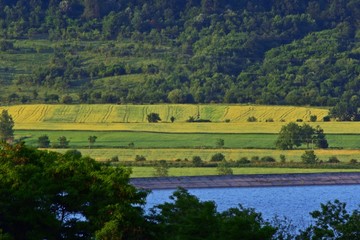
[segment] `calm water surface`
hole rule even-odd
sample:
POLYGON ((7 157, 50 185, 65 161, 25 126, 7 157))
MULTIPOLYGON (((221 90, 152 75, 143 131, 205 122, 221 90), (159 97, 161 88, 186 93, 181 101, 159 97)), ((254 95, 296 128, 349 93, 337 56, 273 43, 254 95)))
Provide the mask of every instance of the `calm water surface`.
MULTIPOLYGON (((218 211, 221 212, 232 207, 236 207, 241 203, 244 207, 255 208, 257 212, 261 212, 264 218, 270 221, 274 216, 285 217, 291 220, 293 224, 299 228, 303 228, 309 225, 312 219, 309 212, 320 209, 320 203, 325 203, 336 199, 347 203, 347 209, 351 211, 360 207, 360 185, 348 185, 344 186, 317 186, 295 187, 269 187, 247 188, 220 188, 198 189, 190 189, 189 192, 197 197, 202 201, 212 200, 216 202, 218 211)), ((169 197, 175 190, 155 190, 148 196, 146 208, 149 209, 155 205, 170 201, 169 197)))

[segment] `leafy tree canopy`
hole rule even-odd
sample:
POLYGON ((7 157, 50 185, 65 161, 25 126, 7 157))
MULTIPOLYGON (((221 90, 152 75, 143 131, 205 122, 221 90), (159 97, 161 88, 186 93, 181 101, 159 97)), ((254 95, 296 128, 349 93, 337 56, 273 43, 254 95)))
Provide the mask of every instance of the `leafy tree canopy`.
POLYGON ((315 146, 319 148, 328 148, 328 143, 325 136, 323 129, 318 125, 315 129, 309 125, 304 123, 301 127, 297 124, 292 122, 288 124, 283 126, 280 131, 278 138, 275 143, 277 148, 285 150, 290 150, 300 146, 303 144, 306 144, 307 148, 315 146))
POLYGON ((13 128, 14 126, 14 122, 11 116, 6 109, 1 112, 0 119, 0 139, 2 142, 12 140, 14 136, 14 132, 13 128))
POLYGON ((0 170, 1 174, 0 183, 0 228, 2 232, 16 239, 90 239, 95 237, 99 239, 107 239, 121 236, 122 239, 130 239, 136 236, 140 238, 146 233, 142 230, 144 226, 143 211, 140 206, 144 204, 147 193, 136 189, 129 182, 130 169, 103 165, 87 157, 67 157, 59 153, 42 151, 29 148, 21 144, 13 145, 3 144, 0 149, 0 170))

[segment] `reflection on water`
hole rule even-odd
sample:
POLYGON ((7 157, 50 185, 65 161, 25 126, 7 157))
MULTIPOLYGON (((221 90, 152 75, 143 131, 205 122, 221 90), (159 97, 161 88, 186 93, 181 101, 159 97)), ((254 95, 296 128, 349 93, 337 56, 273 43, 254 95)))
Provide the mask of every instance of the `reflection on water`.
MULTIPOLYGON (((190 189, 189 192, 203 201, 211 200, 216 202, 219 213, 232 207, 235 207, 241 204, 245 207, 255 208, 257 212, 261 212, 265 220, 271 220, 274 216, 286 217, 292 221, 295 226, 302 228, 309 225, 311 218, 309 212, 320 209, 320 204, 337 199, 347 203, 347 209, 351 211, 359 207, 360 201, 360 185, 348 185, 344 186, 322 186, 288 187, 269 187, 247 188, 219 188, 197 189, 190 189)), ((146 209, 148 209, 157 204, 169 201, 169 197, 174 190, 155 190, 148 196, 146 209)))

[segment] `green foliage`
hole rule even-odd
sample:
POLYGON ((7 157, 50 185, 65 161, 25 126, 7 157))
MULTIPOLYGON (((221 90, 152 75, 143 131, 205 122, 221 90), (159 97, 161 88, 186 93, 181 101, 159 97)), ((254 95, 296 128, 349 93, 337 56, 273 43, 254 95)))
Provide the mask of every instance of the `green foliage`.
POLYGON ((199 167, 203 165, 203 161, 200 156, 194 156, 193 155, 192 162, 195 167, 199 167))
POLYGON ((162 160, 158 161, 156 165, 154 167, 154 172, 155 170, 154 175, 156 177, 166 177, 168 176, 168 172, 170 167, 166 161, 165 160, 162 160))
POLYGON ((5 141, 12 141, 14 137, 14 132, 13 128, 14 126, 14 122, 12 118, 9 114, 7 110, 3 110, 1 113, 0 118, 0 141, 4 142, 5 141))
POLYGON ((215 144, 217 148, 223 148, 225 144, 224 139, 220 139, 220 138, 216 140, 216 144, 215 144))
POLYGON ((97 138, 97 136, 91 135, 93 136, 89 136, 88 139, 89 144, 89 148, 91 148, 91 145, 92 147, 95 143, 97 138))
POLYGON ((330 163, 340 163, 341 162, 336 156, 333 156, 329 157, 329 158, 327 162, 330 163))
POLYGON ((120 160, 118 156, 117 155, 112 157, 111 156, 110 162, 119 162, 120 160))
POLYGON ((260 161, 265 162, 273 162, 271 163, 276 162, 276 159, 270 156, 265 156, 261 158, 260 161))
POLYGON ((75 149, 71 149, 73 150, 67 150, 64 154, 64 158, 69 159, 76 160, 80 160, 82 156, 81 152, 75 149))
POLYGON ((302 144, 306 144, 307 148, 309 148, 310 144, 314 145, 319 148, 328 148, 328 143, 325 136, 323 129, 319 126, 314 128, 307 124, 300 126, 295 123, 290 123, 283 126, 280 131, 278 138, 276 142, 276 147, 280 149, 286 150, 290 150, 294 148, 294 147, 298 147, 302 144))
POLYGON ((256 118, 253 116, 250 117, 246 120, 249 122, 257 122, 257 118, 256 118))
POLYGON ((112 238, 122 236, 127 239, 144 238, 146 224, 143 215, 142 209, 136 206, 140 204, 144 204, 147 193, 136 189, 129 182, 130 170, 114 166, 108 167, 87 157, 71 157, 75 154, 64 155, 57 153, 37 150, 26 147, 22 144, 14 145, 3 144, 0 149, 0 169, 2 177, 0 179, 0 212, 1 218, 0 222, 1 236, 5 234, 14 239, 77 239, 80 235, 86 238, 95 238, 95 236, 103 236, 104 233, 111 234, 112 238))
POLYGON ((126 103, 152 103, 156 102, 191 103, 248 103, 335 106, 340 100, 358 105, 359 46, 354 40, 358 31, 358 3, 333 0, 317 2, 306 0, 294 3, 259 0, 254 4, 252 0, 236 1, 185 1, 175 4, 170 1, 123 1, 119 5, 117 1, 87 0, 83 1, 2 1, 0 8, 0 50, 4 50, 0 72, 2 83, 2 102, 12 92, 16 92, 20 97, 10 99, 12 104, 20 101, 37 102, 126 103), (27 98, 33 90, 39 90, 38 98, 27 98), (58 95, 57 100, 47 98, 45 92, 58 95), (95 93, 101 93, 101 98, 93 98, 95 93))
POLYGON ((339 101, 332 109, 331 107, 330 114, 331 116, 339 121, 358 121, 360 117, 358 110, 358 103, 355 104, 351 102, 339 101))
POLYGON ((14 49, 14 45, 12 41, 6 40, 1 39, 0 42, 0 51, 6 51, 14 49))
POLYGON ((39 137, 38 140, 38 147, 41 148, 49 148, 50 146, 50 140, 48 136, 47 135, 43 135, 39 137))
POLYGON ((317 116, 315 115, 311 115, 310 118, 310 122, 316 122, 317 120, 317 116))
POLYGON ((315 145, 316 147, 325 149, 328 148, 329 144, 328 143, 325 135, 323 129, 318 126, 315 129, 315 134, 314 139, 315 145))
POLYGON ((279 136, 276 142, 276 147, 282 149, 290 149, 290 150, 301 145, 301 127, 295 123, 290 123, 288 124, 283 126, 279 132, 279 136))
POLYGON ((200 201, 196 196, 189 194, 187 190, 180 188, 170 196, 171 202, 166 202, 156 206, 151 210, 150 221, 156 224, 154 230, 158 235, 156 239, 216 239, 224 240, 239 239, 271 239, 276 230, 262 219, 261 214, 257 213, 252 209, 246 209, 240 205, 238 208, 232 208, 221 213, 216 212, 216 204, 211 201, 200 201))
POLYGON ((312 150, 307 150, 301 157, 302 162, 306 164, 314 164, 319 162, 319 160, 315 154, 316 153, 312 150))
POLYGON ((246 208, 240 205, 236 208, 231 208, 219 214, 221 221, 220 220, 221 228, 220 226, 221 237, 218 239, 248 239, 246 240, 255 239, 273 239, 276 229, 268 223, 263 220, 261 214, 256 212, 253 208, 246 208))
POLYGON ((142 155, 136 155, 135 157, 135 161, 146 161, 146 157, 142 155))
POLYGON ((160 119, 162 118, 160 118, 158 113, 151 113, 147 115, 147 119, 149 123, 155 123, 162 120, 160 119))
POLYGON ((233 175, 233 171, 230 166, 230 165, 227 161, 223 160, 219 163, 218 162, 217 171, 218 175, 233 175))
POLYGON ((324 122, 329 122, 331 119, 331 117, 329 116, 324 116, 323 119, 324 122))
POLYGON ((68 139, 64 136, 60 136, 58 139, 58 141, 59 141, 57 146, 55 147, 64 148, 68 148, 69 146, 69 142, 71 141, 67 140, 68 139))
POLYGON ((338 200, 334 200, 336 201, 330 202, 330 201, 324 204, 321 204, 321 209, 314 211, 309 214, 315 219, 315 223, 299 234, 299 239, 339 239, 343 240, 348 239, 356 239, 360 236, 360 231, 358 227, 360 223, 360 213, 357 209, 350 213, 346 210, 346 203, 341 202, 338 200))
POLYGON ((216 154, 212 155, 210 161, 216 162, 220 162, 224 160, 225 160, 225 156, 221 153, 214 153, 216 154))
POLYGON ((246 157, 244 157, 240 158, 237 162, 239 164, 248 164, 252 162, 246 157))

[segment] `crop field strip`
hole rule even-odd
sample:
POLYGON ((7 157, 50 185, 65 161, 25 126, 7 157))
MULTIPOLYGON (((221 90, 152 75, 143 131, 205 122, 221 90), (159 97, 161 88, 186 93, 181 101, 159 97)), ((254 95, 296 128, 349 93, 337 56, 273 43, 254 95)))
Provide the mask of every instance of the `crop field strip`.
POLYGON ((248 117, 256 117, 259 122, 264 122, 269 119, 273 119, 275 123, 284 120, 288 122, 300 119, 307 121, 310 119, 303 119, 308 117, 309 113, 316 116, 320 119, 328 114, 328 109, 324 108, 318 108, 265 106, 223 105, 192 105, 188 104, 180 105, 111 105, 107 104, 101 105, 53 105, 36 104, 32 105, 20 105, 5 107, 1 107, 0 110, 6 108, 18 123, 33 122, 42 122, 45 118, 47 122, 65 122, 80 123, 78 122, 89 123, 93 122, 102 123, 119 123, 124 121, 132 123, 147 122, 146 115, 152 112, 158 113, 164 122, 170 122, 171 115, 175 117, 177 121, 184 122, 191 116, 195 118, 207 119, 216 122, 223 122, 228 119, 232 122, 247 122, 248 117), (19 113, 19 109, 23 109, 24 112, 19 113))
MULTIPOLYGON (((281 153, 286 156, 288 161, 298 161, 305 150, 285 151, 273 150, 277 134, 282 126, 288 123, 279 121, 292 115, 292 122, 299 118, 317 114, 318 119, 328 114, 328 110, 324 108, 315 108, 275 106, 211 105, 111 105, 55 105, 35 104, 1 107, 9 110, 15 121, 16 134, 20 137, 27 137, 25 141, 36 147, 38 136, 46 133, 54 144, 59 136, 66 136, 70 141, 70 147, 80 149, 83 153, 99 160, 105 160, 117 155, 122 160, 134 160, 136 155, 143 155, 149 160, 158 160, 160 156, 168 160, 189 159, 199 154, 204 160, 209 160, 214 153, 223 152, 227 159, 237 160, 242 157, 265 156, 272 156, 278 160, 281 153), (151 112, 158 112, 165 122, 158 123, 146 123, 146 115, 151 112), (211 119, 212 123, 185 123, 189 116, 197 117, 199 114, 201 119, 211 119), (87 137, 96 134, 98 138, 92 149, 88 149, 87 137), (214 149, 217 138, 225 139, 225 149, 214 149), (261 119, 261 122, 246 122, 246 119, 251 116, 261 119), (169 123, 171 115, 176 118, 175 123, 169 123), (273 118, 275 122, 265 122, 264 118, 273 118), (128 145, 132 142, 136 145, 134 149, 129 149, 128 145), (231 122, 224 122, 227 118, 231 122)), ((321 160, 326 160, 331 156, 336 156, 342 161, 349 161, 353 158, 360 159, 359 151, 350 149, 359 149, 360 123, 354 122, 305 122, 313 126, 321 125, 327 135, 331 148, 346 148, 342 150, 332 149, 324 151, 315 150, 321 160)))
MULTIPOLYGON (((0 109, 8 109, 15 121, 15 129, 60 130, 69 130, 132 131, 167 132, 190 133, 204 133, 208 132, 223 133, 278 133, 280 129, 284 124, 310 114, 316 115, 319 119, 328 114, 328 110, 324 108, 319 108, 264 106, 220 105, 125 105, 53 105, 36 104, 32 105, 20 105, 5 107, 1 107, 0 109), (159 114, 163 121, 157 124, 147 123, 146 115, 151 112, 155 112, 159 114), (185 123, 189 116, 197 117, 199 113, 202 119, 210 119, 212 123, 185 123), (257 122, 246 122, 247 118, 252 116, 257 117, 264 117, 257 122), (170 124, 169 116, 175 116, 175 122, 170 124), (268 117, 273 119, 275 122, 264 122, 268 117), (279 122, 286 117, 289 119, 284 122, 279 122), (288 114, 294 114, 291 119, 288 114), (231 122, 224 122, 228 119, 231 122)), ((313 126, 319 125, 324 129, 325 133, 360 133, 360 122, 320 122, 308 123, 313 126)))
MULTIPOLYGON (((277 134, 266 134, 260 133, 256 134, 250 133, 166 133, 150 132, 128 131, 85 131, 75 130, 71 131, 57 130, 16 130, 15 137, 20 138, 26 137, 25 141, 30 145, 37 146, 37 139, 42 135, 48 135, 51 142, 55 143, 60 136, 66 136, 71 142, 70 146, 75 148, 87 146, 88 142, 87 137, 94 134, 98 137, 93 147, 98 148, 114 147, 117 148, 127 148, 130 143, 134 143, 136 148, 193 148, 200 149, 216 147, 216 140, 223 139, 225 144, 223 148, 234 149, 248 149, 252 148, 265 149, 271 149, 275 148, 275 142, 277 138, 277 134)), ((330 147, 334 149, 360 149, 360 134, 326 134, 330 147)), ((311 143, 309 147, 311 148, 311 143)))
MULTIPOLYGON (((179 159, 191 161, 193 156, 200 156, 205 161, 209 161, 214 153, 222 153, 227 160, 238 160, 243 157, 250 159, 255 156, 259 157, 270 156, 274 158, 278 161, 280 161, 280 155, 284 155, 287 162, 301 162, 301 155, 304 154, 304 150, 295 150, 289 151, 265 149, 188 149, 190 148, 182 149, 175 148, 163 149, 143 149, 131 148, 127 149, 123 148, 115 148, 93 149, 83 148, 78 150, 85 156, 89 156, 100 161, 104 161, 116 156, 118 157, 120 161, 134 161, 137 154, 145 157, 147 161, 152 160, 175 160, 179 159)), ((327 161, 330 157, 335 156, 344 163, 348 162, 352 159, 360 160, 360 150, 331 150, 315 150, 315 153, 320 160, 327 161)), ((69 149, 52 149, 52 150, 64 153, 69 149)))

